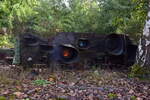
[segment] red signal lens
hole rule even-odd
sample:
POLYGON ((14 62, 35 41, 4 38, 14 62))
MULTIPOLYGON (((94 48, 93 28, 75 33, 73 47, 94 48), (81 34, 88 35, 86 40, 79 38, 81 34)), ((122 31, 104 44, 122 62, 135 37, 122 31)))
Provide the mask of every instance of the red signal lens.
POLYGON ((76 48, 71 45, 64 45, 66 46, 62 45, 60 48, 60 55, 62 62, 66 63, 70 63, 76 61, 78 57, 78 52, 76 48))
POLYGON ((71 50, 67 50, 67 49, 63 51, 63 56, 66 57, 70 57, 71 56, 70 51, 71 50))

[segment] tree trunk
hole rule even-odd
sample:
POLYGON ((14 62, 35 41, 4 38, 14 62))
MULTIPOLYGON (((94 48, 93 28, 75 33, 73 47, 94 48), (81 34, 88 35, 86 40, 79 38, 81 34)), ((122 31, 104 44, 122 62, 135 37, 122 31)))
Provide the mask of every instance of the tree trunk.
POLYGON ((19 36, 16 36, 15 47, 14 51, 15 53, 13 61, 13 64, 18 65, 20 64, 20 41, 19 36))
MULTIPOLYGON (((149 8, 148 14, 145 26, 144 27, 143 34, 140 40, 139 47, 138 45, 137 59, 137 63, 142 66, 145 67, 150 67, 150 10, 149 8)), ((149 7, 150 9, 150 1, 149 3, 149 7)))

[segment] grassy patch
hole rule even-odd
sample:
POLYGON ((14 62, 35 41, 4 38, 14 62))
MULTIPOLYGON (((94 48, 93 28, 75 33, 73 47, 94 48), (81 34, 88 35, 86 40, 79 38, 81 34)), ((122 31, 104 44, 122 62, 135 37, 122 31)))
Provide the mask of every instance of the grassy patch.
POLYGON ((116 99, 117 98, 117 94, 113 93, 109 93, 108 96, 109 99, 116 99))
POLYGON ((131 100, 136 100, 136 96, 131 96, 131 100))
POLYGON ((140 65, 136 64, 134 64, 131 68, 131 70, 129 74, 129 77, 133 78, 136 77, 142 79, 150 79, 150 69, 149 69, 145 67, 141 67, 140 65))
POLYGON ((2 96, 0 96, 0 100, 7 100, 6 97, 2 96))
POLYGON ((67 100, 69 99, 63 98, 56 98, 56 100, 67 100))
POLYGON ((12 79, 6 76, 0 76, 0 81, 1 79, 0 84, 11 85, 11 84, 16 85, 20 84, 20 81, 18 80, 12 79))
POLYGON ((24 99, 21 100, 32 100, 28 98, 24 99))
POLYGON ((54 84, 51 82, 46 80, 36 79, 38 80, 34 80, 33 83, 33 84, 38 85, 43 85, 54 84))
POLYGON ((0 69, 0 84, 11 85, 11 84, 15 85, 19 85, 21 82, 19 79, 20 75, 19 77, 16 72, 14 70, 8 69, 0 69))

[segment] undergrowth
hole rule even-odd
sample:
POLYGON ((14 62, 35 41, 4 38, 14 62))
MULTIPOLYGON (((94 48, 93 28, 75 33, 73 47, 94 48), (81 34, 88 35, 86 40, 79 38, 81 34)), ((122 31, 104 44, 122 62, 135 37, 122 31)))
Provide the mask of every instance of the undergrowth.
POLYGON ((14 46, 14 40, 12 35, 11 35, 5 34, 7 35, 0 35, 0 48, 13 48, 14 46))
POLYGON ((136 77, 142 79, 146 79, 150 80, 150 69, 145 67, 143 67, 137 64, 134 64, 131 68, 131 70, 129 74, 129 77, 133 78, 136 77))

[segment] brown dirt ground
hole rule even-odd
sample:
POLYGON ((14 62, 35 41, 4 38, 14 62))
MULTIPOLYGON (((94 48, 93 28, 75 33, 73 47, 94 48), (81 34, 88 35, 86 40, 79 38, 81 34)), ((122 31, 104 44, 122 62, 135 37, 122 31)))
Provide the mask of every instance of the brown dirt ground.
POLYGON ((127 72, 117 71, 115 70, 105 69, 85 70, 76 70, 72 69, 68 70, 62 70, 56 71, 52 73, 50 71, 48 68, 34 68, 24 71, 21 66, 11 66, 1 65, 0 68, 0 100, 150 100, 150 82, 148 81, 139 80, 138 78, 129 78, 127 72), (38 73, 34 72, 33 73, 33 69, 38 71, 38 73))

